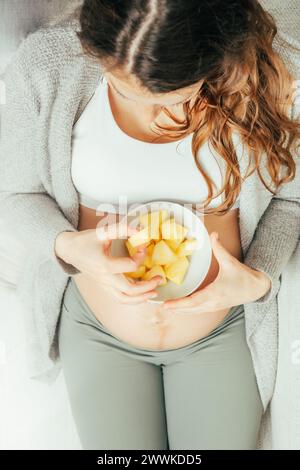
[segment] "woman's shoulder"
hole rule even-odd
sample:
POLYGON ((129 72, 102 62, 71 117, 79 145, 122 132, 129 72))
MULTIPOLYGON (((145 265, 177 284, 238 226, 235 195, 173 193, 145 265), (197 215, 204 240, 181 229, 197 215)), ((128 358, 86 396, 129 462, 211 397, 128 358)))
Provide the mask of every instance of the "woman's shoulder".
POLYGON ((274 47, 279 54, 282 58, 287 68, 294 78, 293 85, 293 90, 292 117, 298 119, 300 118, 300 36, 296 38, 283 31, 279 30, 274 42, 274 47))
POLYGON ((292 118, 295 119, 300 120, 300 79, 296 79, 294 85, 293 99, 292 114, 292 118))
POLYGON ((66 24, 50 25, 42 27, 35 31, 28 34, 22 41, 16 51, 7 67, 8 72, 12 69, 15 71, 26 72, 30 75, 34 75, 35 71, 43 72, 58 71, 67 63, 80 57, 83 53, 79 39, 76 34, 76 24, 72 23, 66 24))
POLYGON ((297 37, 292 36, 281 30, 279 30, 274 40, 274 48, 280 55, 284 61, 286 66, 295 78, 300 79, 300 36, 296 38, 297 37))

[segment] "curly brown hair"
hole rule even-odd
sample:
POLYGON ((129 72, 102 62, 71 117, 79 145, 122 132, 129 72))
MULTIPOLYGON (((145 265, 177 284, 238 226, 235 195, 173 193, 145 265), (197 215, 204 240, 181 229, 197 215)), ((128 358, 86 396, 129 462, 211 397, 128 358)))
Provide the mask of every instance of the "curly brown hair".
MULTIPOLYGON (((85 0, 79 11, 81 30, 77 32, 85 53, 97 58, 105 69, 122 68, 136 77, 144 88, 153 93, 166 93, 203 81, 193 105, 189 102, 182 104, 186 120, 180 121, 166 108, 162 109, 177 125, 162 127, 157 124, 157 128, 176 140, 193 132, 192 149, 196 165, 207 183, 208 197, 204 204, 205 213, 224 214, 232 207, 240 191, 242 182, 256 170, 265 188, 274 195, 279 186, 294 179, 296 171, 295 157, 299 147, 300 123, 289 115, 294 96, 296 79, 286 65, 282 56, 274 47, 274 40, 278 32, 274 18, 255 0, 136 0, 85 0), (206 139, 224 160, 226 171, 224 185, 218 192, 214 193, 215 184, 201 166, 201 147, 206 139), (240 136, 242 144, 248 150, 249 162, 246 174, 241 176, 234 139, 236 132, 240 136), (224 201, 216 208, 206 208, 211 200, 224 192, 224 201), (266 167, 270 182, 266 182, 261 173, 262 164, 266 167), (262 163, 265 154, 267 163, 262 163)), ((285 43, 284 47, 292 47, 285 43)))

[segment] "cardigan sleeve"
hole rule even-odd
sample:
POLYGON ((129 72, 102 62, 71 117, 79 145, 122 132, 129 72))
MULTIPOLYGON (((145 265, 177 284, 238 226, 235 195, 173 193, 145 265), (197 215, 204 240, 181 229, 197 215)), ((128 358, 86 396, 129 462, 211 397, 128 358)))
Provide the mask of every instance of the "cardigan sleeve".
POLYGON ((271 281, 271 286, 268 292, 263 296, 255 301, 255 303, 266 303, 272 300, 276 295, 280 286, 280 276, 285 266, 289 260, 297 246, 299 240, 300 228, 300 201, 298 202, 273 197, 270 203, 262 217, 257 227, 252 241, 244 257, 244 263, 251 268, 263 272, 268 275, 271 281))
MULTIPOLYGON (((252 241, 245 255, 244 263, 252 268, 263 272, 268 275, 271 281, 271 286, 268 292, 263 296, 254 302, 259 304, 266 303, 272 300, 276 295, 280 286, 280 276, 298 244, 300 235, 300 159, 299 142, 294 155, 296 167, 296 173, 295 177, 292 181, 281 186, 277 192, 272 198, 270 203, 259 222, 252 241)), ((291 117, 300 123, 300 81, 296 81, 295 98, 293 103, 291 117)))
POLYGON ((56 264, 67 274, 75 274, 80 272, 76 267, 65 262, 56 255, 54 248, 57 235, 63 231, 78 231, 65 216, 56 202, 45 190, 38 171, 38 152, 35 137, 38 131, 39 115, 41 104, 34 74, 30 69, 30 63, 26 61, 28 48, 32 45, 30 36, 21 45, 12 61, 7 68, 4 77, 4 103, 1 107, 0 162, 0 218, 7 235, 21 243, 28 255, 32 252, 39 255, 41 261, 50 260, 56 264))

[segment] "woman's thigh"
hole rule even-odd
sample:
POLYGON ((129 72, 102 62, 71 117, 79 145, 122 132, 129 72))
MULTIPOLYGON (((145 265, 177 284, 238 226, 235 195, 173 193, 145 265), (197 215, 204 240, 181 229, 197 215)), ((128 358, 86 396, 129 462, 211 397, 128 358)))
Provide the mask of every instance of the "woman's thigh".
POLYGON ((117 351, 111 346, 101 343, 99 331, 94 325, 79 321, 63 306, 60 320, 58 336, 61 361, 73 415, 81 442, 84 449, 167 449, 167 435, 164 402, 164 396, 161 367, 129 357, 117 351))
POLYGON ((189 355, 182 360, 163 367, 164 379, 165 401, 169 443, 169 449, 256 449, 258 433, 263 410, 255 375, 250 351, 246 343, 244 319, 243 315, 226 327, 217 335, 203 343, 200 348, 189 355))

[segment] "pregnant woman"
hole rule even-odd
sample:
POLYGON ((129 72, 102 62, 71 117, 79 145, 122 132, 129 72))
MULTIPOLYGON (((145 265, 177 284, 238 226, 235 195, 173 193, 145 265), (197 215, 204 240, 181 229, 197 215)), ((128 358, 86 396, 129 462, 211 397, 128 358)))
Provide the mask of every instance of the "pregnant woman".
MULTIPOLYGON (((14 238, 28 249, 17 291, 27 307, 32 377, 53 380, 62 365, 74 417, 84 449, 255 449, 261 418, 271 398, 276 359, 276 299, 280 275, 297 244, 299 229, 299 203, 296 176, 295 144, 300 135, 300 125, 295 119, 295 74, 291 73, 273 44, 277 29, 273 21, 256 0, 200 1, 135 1, 86 0, 70 20, 37 31, 25 40, 6 72, 7 103, 4 107, 1 146, 1 214, 14 238), (205 280, 192 295, 158 305, 147 301, 155 297, 160 277, 146 281, 128 280, 123 273, 137 269, 145 254, 142 248, 134 257, 114 258, 109 250, 114 226, 121 236, 132 233, 120 222, 125 212, 123 203, 132 204, 163 200, 203 206, 203 221, 212 239, 213 259, 205 280)), ((299 58, 294 50, 290 57, 295 64, 299 58)))

